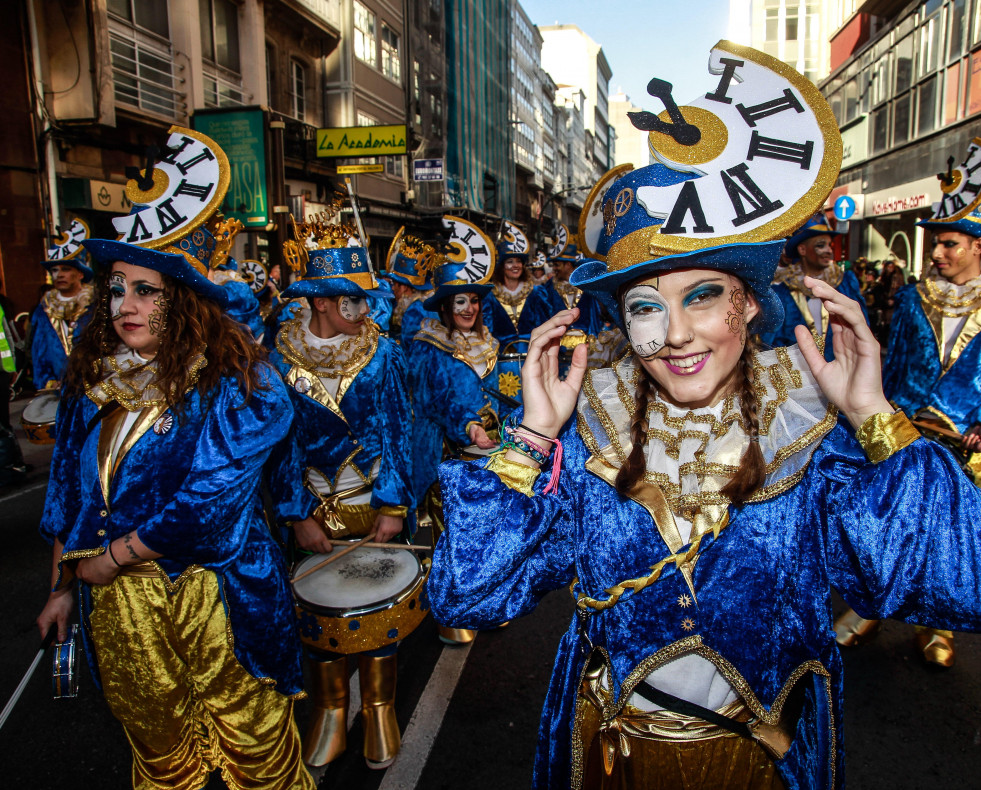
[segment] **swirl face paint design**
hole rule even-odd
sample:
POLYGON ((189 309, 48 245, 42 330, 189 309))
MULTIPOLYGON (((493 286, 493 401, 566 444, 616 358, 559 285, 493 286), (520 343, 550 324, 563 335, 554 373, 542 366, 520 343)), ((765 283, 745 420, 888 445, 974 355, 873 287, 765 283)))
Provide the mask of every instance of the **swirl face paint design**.
POLYGON ((744 338, 746 331, 746 323, 743 319, 746 303, 746 295, 743 289, 736 287, 730 291, 729 301, 732 306, 727 315, 727 324, 730 332, 744 338))
POLYGON ((643 359, 653 358, 665 345, 668 329, 670 311, 668 303, 656 288, 657 278, 631 287, 624 296, 623 305, 626 330, 629 341, 634 351, 643 359))
POLYGON ((157 336, 161 335, 166 327, 166 322, 169 304, 163 293, 161 293, 153 300, 153 304, 157 307, 147 316, 147 328, 150 335, 157 336))
POLYGON ((467 294, 462 293, 460 294, 456 294, 453 299, 453 314, 460 315, 468 311, 471 306, 471 297, 467 294))
POLYGON ((338 310, 342 318, 351 323, 359 323, 363 321, 368 311, 368 305, 367 301, 364 297, 350 296, 340 296, 338 303, 338 310))

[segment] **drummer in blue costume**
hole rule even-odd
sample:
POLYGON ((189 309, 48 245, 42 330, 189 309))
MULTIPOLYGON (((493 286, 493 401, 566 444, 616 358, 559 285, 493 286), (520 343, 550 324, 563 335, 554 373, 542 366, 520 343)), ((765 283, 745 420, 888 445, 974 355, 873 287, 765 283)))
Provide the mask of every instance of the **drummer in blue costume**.
POLYGON ((432 276, 434 250, 432 246, 415 237, 406 234, 403 226, 396 235, 389 249, 385 271, 378 276, 389 280, 396 300, 391 318, 390 335, 405 346, 410 342, 425 319, 438 320, 438 314, 424 308, 423 302, 433 295, 432 276))
POLYGON ((828 364, 803 326, 795 333, 800 346, 759 351, 752 336, 780 325, 783 307, 770 285, 785 237, 819 207, 836 181, 842 146, 832 111, 812 83, 765 53, 722 41, 709 55, 710 89, 688 106, 676 106, 669 83, 652 79, 648 89, 668 111, 638 113, 633 122, 648 131, 657 164, 604 176, 587 201, 579 224, 589 262, 575 272, 572 283, 601 299, 625 330, 633 352, 613 368, 586 372, 586 348, 576 349, 568 378, 559 379, 556 349, 576 310, 562 311, 533 333, 523 373, 524 409, 501 429, 507 451, 486 462, 447 462, 439 469, 446 529, 437 547, 428 586, 434 615, 445 625, 480 629, 526 614, 551 590, 571 587, 577 614, 560 644, 541 724, 534 788, 834 788, 843 786, 840 656, 830 628, 832 584, 869 612, 972 629, 981 628, 981 493, 967 481, 946 449, 921 438, 904 415, 895 413, 880 389, 879 349, 859 306, 819 280, 805 280, 833 317, 836 360, 828 364), (746 156, 766 139, 791 135, 799 156, 746 156))
MULTIPOLYGON (((387 542, 409 531, 406 518, 414 506, 411 490, 411 411, 406 391, 404 358, 400 347, 366 318, 368 293, 377 283, 369 266, 368 252, 351 226, 323 223, 295 223, 295 238, 287 242, 286 258, 299 276, 283 293, 285 299, 304 298, 309 307, 299 306, 280 330, 271 358, 290 390, 296 416, 286 442, 273 454, 268 467, 271 494, 278 522, 291 526, 298 546, 308 551, 330 553, 329 539, 374 535, 374 541, 387 542), (313 232, 317 248, 307 251, 305 241, 313 232)), ((304 761, 322 767, 346 750, 348 691, 347 658, 327 650, 311 658, 314 712, 304 740, 304 761)), ((359 654, 365 757, 370 768, 386 768, 399 752, 400 736, 394 712, 397 659, 394 645, 378 654, 359 654)))
POLYGON ((796 343, 795 327, 803 325, 817 337, 824 339, 824 355, 830 362, 834 357, 829 316, 822 306, 822 300, 804 284, 804 276, 821 280, 859 304, 868 322, 864 299, 855 274, 835 263, 831 236, 840 234, 831 228, 822 214, 818 213, 809 219, 805 225, 788 239, 784 251, 788 264, 777 268, 773 289, 783 304, 784 318, 780 326, 762 337, 763 342, 771 346, 787 346, 796 343))
MULTIPOLYGON (((457 457, 468 446, 484 451, 497 447, 498 408, 485 388, 498 390, 497 360, 498 342, 482 323, 482 300, 490 291, 490 273, 472 280, 469 253, 460 244, 448 254, 453 259, 437 268, 435 293, 424 305, 440 315, 440 321, 426 320, 409 347, 409 367, 414 416, 413 431, 413 490, 417 502, 425 503, 438 531, 440 518, 437 468, 443 457, 457 457)), ((475 632, 440 626, 440 638, 447 643, 460 644, 472 641, 475 632)), ((459 219, 451 218, 443 222, 464 225, 483 236, 478 227, 459 219)))
POLYGON ((505 344, 519 334, 520 319, 535 284, 527 267, 528 259, 528 240, 519 227, 506 220, 503 224, 503 236, 497 247, 497 263, 493 276, 493 291, 484 299, 483 310, 484 324, 501 343, 505 344))
POLYGON ((285 562, 262 517, 261 470, 273 445, 284 438, 293 412, 284 385, 247 332, 224 313, 228 294, 208 278, 209 264, 222 253, 220 215, 215 214, 228 188, 229 172, 227 157, 209 137, 172 126, 166 159, 126 185, 135 212, 114 220, 120 241, 90 240, 84 244, 100 267, 96 315, 77 345, 68 366, 41 532, 53 546, 52 593, 37 622, 42 632, 57 624, 59 641, 64 638, 76 586, 90 667, 114 715, 121 721, 133 752, 132 782, 135 788, 201 788, 216 769, 230 788, 314 788, 301 760, 300 739, 293 718, 293 700, 303 696, 299 644, 285 562), (201 194, 175 194, 184 177, 201 188, 201 194), (183 218, 177 226, 161 227, 171 217, 183 218))
POLYGON ((89 236, 88 228, 82 220, 75 219, 48 251, 48 257, 42 264, 50 275, 53 288, 46 292, 31 316, 31 355, 34 385, 38 389, 58 389, 71 350, 92 316, 93 306, 92 270, 88 264, 88 255, 81 245, 89 236))
MULTIPOLYGON (((976 482, 981 483, 981 339, 977 339, 981 326, 981 194, 977 188, 981 174, 981 138, 974 139, 969 146, 965 160, 955 168, 952 156, 948 173, 940 175, 942 196, 931 218, 917 223, 932 234, 932 267, 922 282, 902 288, 896 295, 896 307, 891 324, 889 345, 883 368, 883 387, 891 402, 921 425, 933 425, 959 436, 966 468, 976 482)), ((951 667, 956 659, 952 632, 918 626, 915 639, 926 661, 935 666, 951 667)), ((850 610, 835 621, 839 644, 854 646, 868 639, 878 629, 879 621, 865 618, 850 610)))

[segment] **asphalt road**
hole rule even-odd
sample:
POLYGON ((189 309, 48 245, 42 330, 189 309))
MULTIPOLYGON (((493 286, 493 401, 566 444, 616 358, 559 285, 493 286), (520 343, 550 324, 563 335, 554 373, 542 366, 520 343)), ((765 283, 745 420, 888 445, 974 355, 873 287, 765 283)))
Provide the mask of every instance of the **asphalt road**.
MULTIPOLYGON (((529 786, 539 718, 556 645, 572 614, 571 600, 563 590, 548 596, 534 613, 499 630, 481 633, 469 648, 445 648, 437 639, 435 626, 429 618, 400 646, 397 714, 404 737, 402 755, 388 771, 368 771, 360 753, 360 717, 353 718, 348 752, 321 775, 319 787, 349 790, 496 790, 529 786)), ((846 653, 846 769, 849 787, 865 790, 981 787, 981 635, 958 635, 958 664, 949 671, 933 671, 923 666, 913 647, 911 626, 889 622, 874 643, 846 653)), ((123 789, 130 786, 129 751, 121 729, 94 687, 83 659, 79 661, 80 693, 76 700, 51 700, 50 659, 47 655, 0 735, 0 786, 39 790, 123 789)), ((47 474, 48 449, 25 446, 34 469, 23 488, 0 490, 0 706, 7 700, 37 649, 38 637, 33 622, 45 599, 50 553, 37 534, 47 474)), ((301 702, 297 714, 302 728, 309 714, 309 702, 301 702)), ((208 788, 225 787, 216 777, 208 788)))

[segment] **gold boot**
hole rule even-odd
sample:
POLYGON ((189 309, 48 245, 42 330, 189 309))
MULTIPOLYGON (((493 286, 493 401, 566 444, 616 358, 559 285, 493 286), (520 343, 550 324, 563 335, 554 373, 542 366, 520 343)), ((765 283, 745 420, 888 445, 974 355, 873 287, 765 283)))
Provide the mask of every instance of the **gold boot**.
POLYGON ((374 657, 362 654, 359 658, 360 685, 362 702, 361 707, 364 735, 364 754, 368 767, 372 769, 383 769, 391 765, 399 751, 401 743, 400 734, 394 711, 397 669, 397 656, 374 657))
POLYGON ((471 642, 475 639, 476 634, 475 630, 459 628, 453 628, 446 626, 438 625, 438 632, 440 640, 445 644, 452 646, 459 646, 467 644, 471 642))
POLYGON ((881 626, 881 620, 872 620, 863 618, 850 608, 833 622, 836 636, 836 642, 840 645, 846 647, 855 647, 868 642, 877 634, 881 626))
POLYGON ((922 626, 916 626, 916 634, 917 644, 924 658, 929 664, 945 668, 951 668, 955 662, 953 635, 952 631, 935 629, 922 626))
POLYGON ((344 656, 338 659, 326 662, 311 660, 310 664, 313 671, 313 694, 314 710, 303 743, 303 760, 308 765, 316 767, 324 766, 338 757, 346 749, 347 713, 349 702, 349 682, 347 670, 347 658, 344 656))

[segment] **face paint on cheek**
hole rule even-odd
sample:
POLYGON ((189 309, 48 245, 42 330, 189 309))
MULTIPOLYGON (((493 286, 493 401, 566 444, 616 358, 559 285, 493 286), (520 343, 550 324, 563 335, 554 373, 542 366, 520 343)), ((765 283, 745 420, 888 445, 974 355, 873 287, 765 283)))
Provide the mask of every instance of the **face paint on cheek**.
POLYGON ((338 303, 338 310, 342 318, 351 323, 357 323, 363 320, 364 315, 367 311, 367 303, 365 299, 357 297, 342 296, 338 303))
POLYGON ((624 298, 624 313, 626 329, 631 346, 640 357, 645 359, 653 357, 665 346, 669 320, 669 305, 656 289, 649 285, 639 285, 630 289, 624 298))
POLYGON ((471 306, 471 303, 469 297, 465 295, 458 295, 454 297, 453 306, 453 314, 460 315, 468 311, 471 306))
POLYGON ((729 301, 732 306, 727 315, 727 324, 730 332, 742 337, 746 330, 746 324, 743 318, 745 312, 746 300, 746 295, 743 289, 739 288, 733 288, 730 293, 729 301))
POLYGON ((121 310, 125 295, 125 279, 120 275, 114 274, 110 276, 109 306, 110 316, 111 320, 115 320, 121 316, 121 310))
POLYGON ((166 327, 166 322, 169 304, 163 293, 161 293, 152 301, 156 309, 150 312, 147 319, 147 326, 149 334, 153 336, 157 336, 161 335, 166 327))

